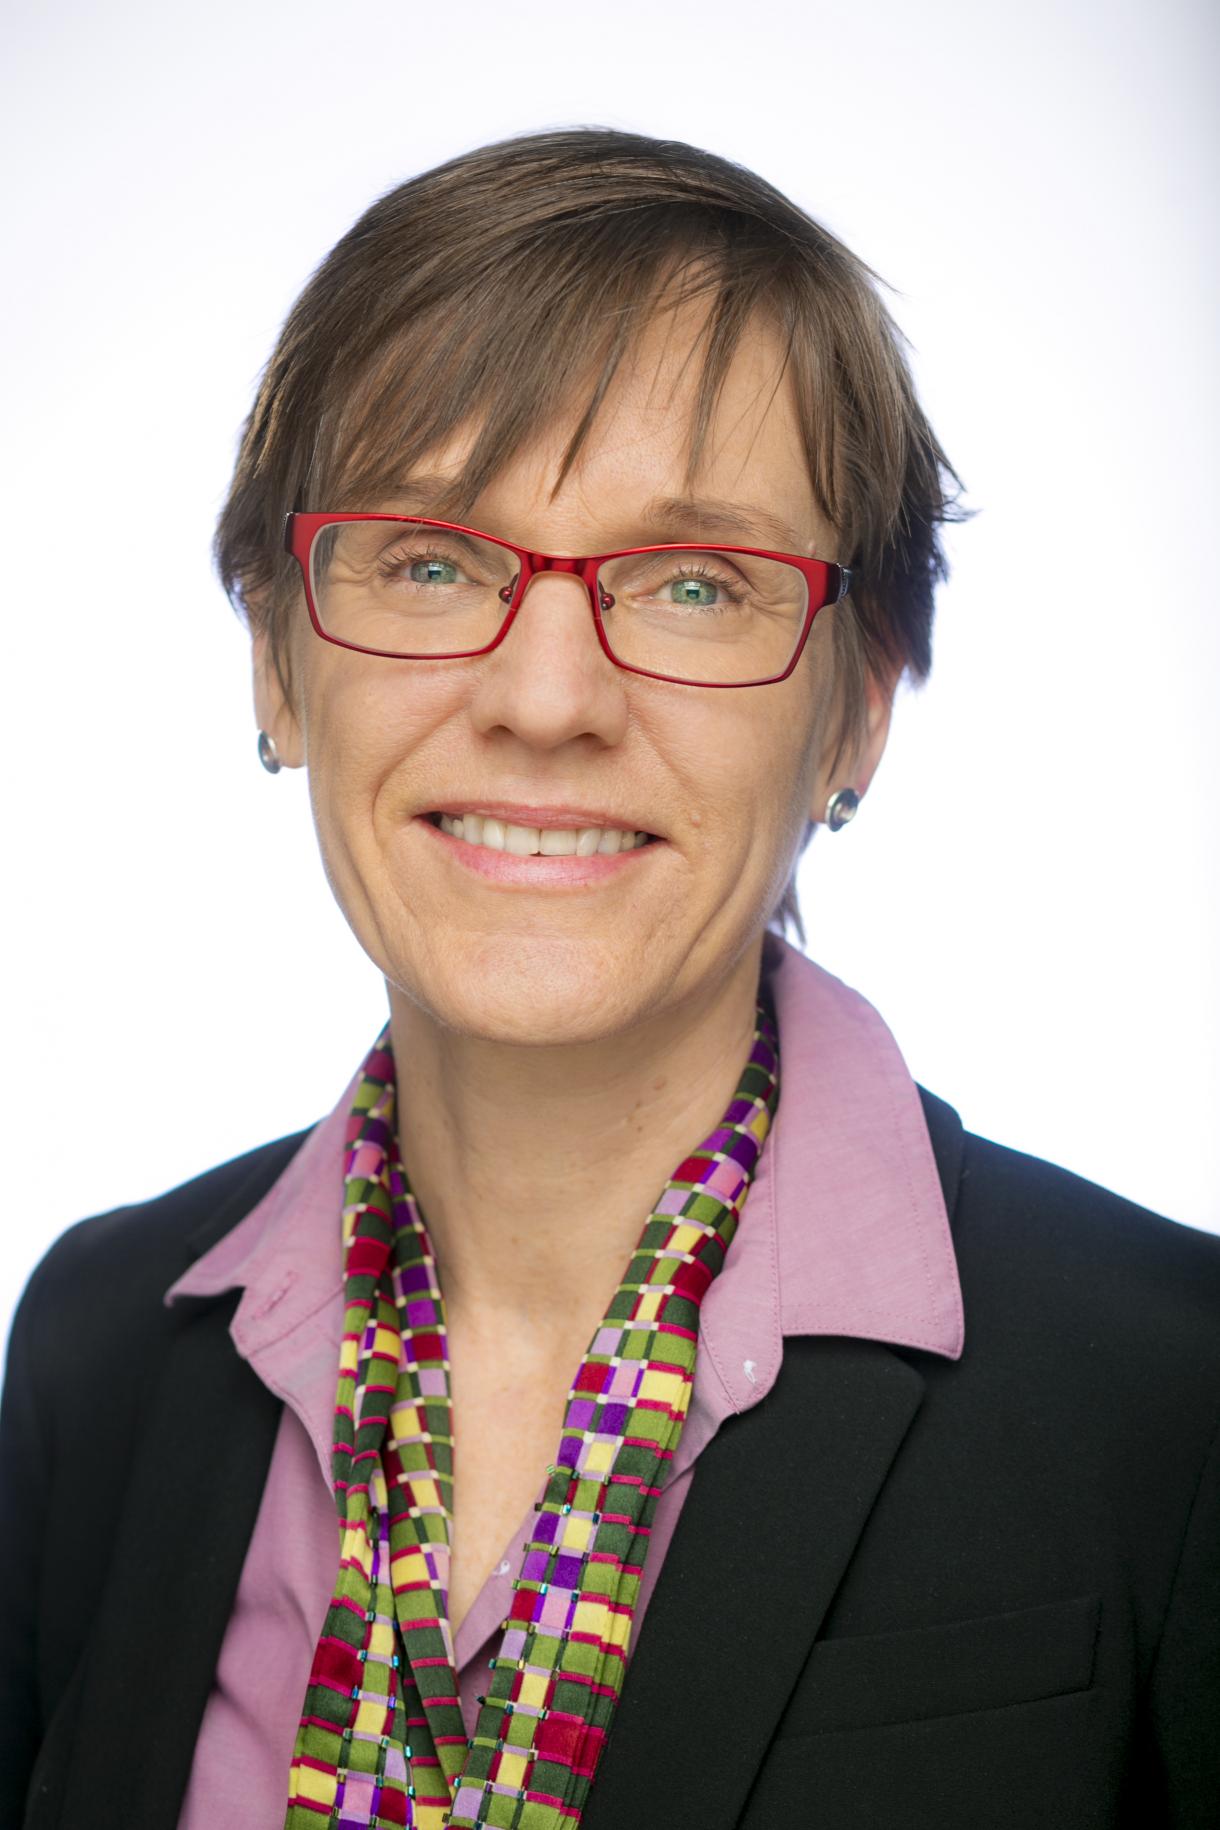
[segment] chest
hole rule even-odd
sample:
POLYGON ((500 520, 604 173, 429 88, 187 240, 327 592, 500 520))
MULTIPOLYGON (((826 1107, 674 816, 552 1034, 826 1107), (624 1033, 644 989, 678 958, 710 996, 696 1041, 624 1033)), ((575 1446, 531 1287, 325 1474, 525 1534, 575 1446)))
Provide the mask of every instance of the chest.
POLYGON ((454 1447, 453 1507, 449 1611, 454 1636, 490 1573, 507 1557, 515 1576, 527 1532, 526 1515, 545 1490, 548 1467, 558 1452, 573 1367, 566 1377, 514 1374, 504 1366, 460 1360, 451 1347, 454 1447))

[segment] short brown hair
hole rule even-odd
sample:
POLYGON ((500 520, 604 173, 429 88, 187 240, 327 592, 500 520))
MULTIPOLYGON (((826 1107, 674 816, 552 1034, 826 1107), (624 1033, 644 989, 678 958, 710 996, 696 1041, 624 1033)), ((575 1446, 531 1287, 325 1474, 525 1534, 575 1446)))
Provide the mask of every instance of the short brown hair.
MULTIPOLYGON (((281 541, 289 510, 366 508, 461 425, 479 427, 463 470, 431 512, 460 522, 500 468, 584 388, 587 400, 554 485, 557 492, 577 456, 622 357, 660 303, 707 297, 703 360, 688 456, 687 487, 694 482, 724 376, 746 323, 760 312, 778 329, 791 375, 814 500, 839 537, 834 558, 853 567, 858 582, 833 622, 843 750, 861 723, 867 675, 929 673, 934 589, 948 573, 938 528, 963 514, 956 506, 960 484, 917 401, 900 334, 877 291, 874 271, 779 191, 743 166, 685 143, 592 126, 516 136, 466 153, 396 187, 371 205, 317 268, 289 313, 248 417, 213 550, 223 587, 253 629, 265 629, 284 688, 292 696, 287 633, 298 582, 281 541)), ((791 883, 780 911, 801 929, 791 883)))

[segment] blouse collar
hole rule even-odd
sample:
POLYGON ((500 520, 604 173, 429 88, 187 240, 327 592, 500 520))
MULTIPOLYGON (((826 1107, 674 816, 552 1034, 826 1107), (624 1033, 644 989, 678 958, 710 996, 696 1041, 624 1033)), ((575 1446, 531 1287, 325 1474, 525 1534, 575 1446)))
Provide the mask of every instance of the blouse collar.
MULTIPOLYGON (((670 1478, 691 1462, 728 1414, 752 1408, 776 1382, 785 1335, 846 1335, 960 1358, 964 1334, 961 1291, 946 1206, 917 1089, 889 1028, 866 999, 771 933, 763 955, 780 1037, 781 1097, 726 1264, 704 1298, 691 1407, 670 1478)), ((315 1126, 264 1198, 167 1290, 165 1301, 245 1290, 230 1327, 238 1352, 255 1364, 274 1348, 278 1389, 291 1382, 295 1338, 311 1391, 300 1398, 312 1425, 328 1440, 342 1318, 341 1210, 344 1131, 358 1073, 328 1116, 315 1126)))

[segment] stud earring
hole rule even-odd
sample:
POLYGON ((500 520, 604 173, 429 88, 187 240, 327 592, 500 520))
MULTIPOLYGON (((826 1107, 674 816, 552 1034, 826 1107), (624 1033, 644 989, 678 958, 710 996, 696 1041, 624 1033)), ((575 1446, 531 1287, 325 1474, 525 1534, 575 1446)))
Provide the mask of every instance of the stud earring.
POLYGON ((848 787, 837 790, 830 798, 827 805, 825 817, 826 824, 831 831, 838 831, 854 818, 860 803, 860 797, 854 789, 848 787))
POLYGON ((263 768, 272 774, 277 773, 283 768, 277 747, 273 738, 261 729, 258 734, 258 756, 263 768))

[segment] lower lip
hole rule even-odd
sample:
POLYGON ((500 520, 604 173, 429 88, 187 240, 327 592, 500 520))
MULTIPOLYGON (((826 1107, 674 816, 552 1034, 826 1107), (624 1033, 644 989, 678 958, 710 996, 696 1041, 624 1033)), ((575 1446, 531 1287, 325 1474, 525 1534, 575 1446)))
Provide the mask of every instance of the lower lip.
POLYGON ((600 884, 631 869, 651 853, 661 849, 663 842, 657 839, 628 851, 611 854, 548 856, 537 855, 521 856, 479 845, 472 845, 447 833, 423 816, 416 816, 412 824, 423 829, 426 835, 443 847, 452 860, 473 873, 497 884, 533 888, 575 888, 600 884))

